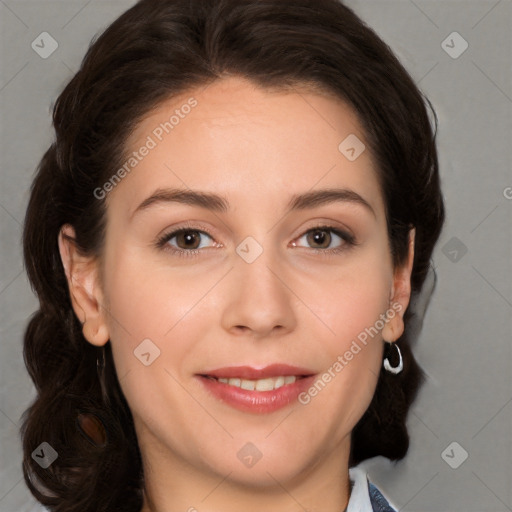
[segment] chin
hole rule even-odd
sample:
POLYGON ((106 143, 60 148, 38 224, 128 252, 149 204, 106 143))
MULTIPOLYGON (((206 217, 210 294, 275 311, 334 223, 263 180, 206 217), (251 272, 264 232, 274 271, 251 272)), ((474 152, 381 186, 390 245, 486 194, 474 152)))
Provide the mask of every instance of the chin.
POLYGON ((266 488, 292 481, 306 474, 315 464, 316 456, 312 453, 308 454, 299 452, 297 446, 292 450, 286 449, 282 446, 273 446, 269 443, 260 443, 259 448, 249 442, 237 443, 237 447, 234 451, 225 450, 221 456, 215 460, 210 460, 208 464, 211 470, 223 476, 229 475, 229 480, 244 487, 261 488, 266 488), (237 448, 240 443, 241 448, 237 448))

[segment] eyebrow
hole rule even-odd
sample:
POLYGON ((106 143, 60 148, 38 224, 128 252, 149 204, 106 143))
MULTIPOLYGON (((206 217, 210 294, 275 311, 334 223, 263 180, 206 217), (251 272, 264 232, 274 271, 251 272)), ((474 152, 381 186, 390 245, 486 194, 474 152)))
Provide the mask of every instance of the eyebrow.
MULTIPOLYGON (((204 208, 217 213, 226 213, 229 209, 229 203, 226 198, 216 194, 204 192, 181 189, 158 189, 142 202, 134 211, 131 215, 132 218, 137 213, 158 204, 174 202, 204 208)), ((289 201, 287 207, 287 212, 295 210, 304 210, 335 202, 346 202, 361 205, 375 216, 375 212, 370 203, 357 193, 348 189, 331 188, 313 191, 309 191, 305 193, 293 195, 289 201)))

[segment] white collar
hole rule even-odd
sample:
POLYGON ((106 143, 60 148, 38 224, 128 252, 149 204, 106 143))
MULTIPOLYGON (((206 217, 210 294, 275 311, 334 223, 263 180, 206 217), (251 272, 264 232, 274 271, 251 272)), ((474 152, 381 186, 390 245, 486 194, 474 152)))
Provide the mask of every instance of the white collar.
POLYGON ((372 512, 373 508, 370 501, 368 480, 365 472, 360 468, 354 467, 349 469, 349 476, 352 483, 352 488, 348 505, 346 512, 372 512))

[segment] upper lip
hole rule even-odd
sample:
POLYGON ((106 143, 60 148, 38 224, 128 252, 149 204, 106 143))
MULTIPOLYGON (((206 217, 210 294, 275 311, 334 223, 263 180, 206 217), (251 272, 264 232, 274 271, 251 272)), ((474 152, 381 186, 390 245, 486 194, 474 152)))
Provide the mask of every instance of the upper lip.
POLYGON ((239 378, 253 380, 257 380, 271 377, 284 376, 309 376, 315 373, 307 369, 289 365, 277 363, 266 366, 262 368, 256 368, 249 366, 235 366, 220 368, 201 373, 201 375, 219 378, 239 378))

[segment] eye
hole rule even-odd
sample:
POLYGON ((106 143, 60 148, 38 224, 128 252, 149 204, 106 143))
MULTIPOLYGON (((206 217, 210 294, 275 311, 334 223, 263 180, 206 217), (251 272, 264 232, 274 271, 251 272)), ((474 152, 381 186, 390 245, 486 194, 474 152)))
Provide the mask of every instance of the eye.
MULTIPOLYGON (((302 245, 306 244, 313 249, 329 252, 337 252, 344 249, 348 245, 355 245, 355 240, 353 236, 336 228, 329 226, 320 226, 309 230, 296 240, 302 245)), ((298 246, 297 242, 293 242, 292 246, 298 246)))
POLYGON ((173 252, 190 252, 194 253, 201 249, 212 246, 213 239, 211 235, 204 231, 196 229, 182 228, 164 235, 159 239, 157 245, 173 252))

